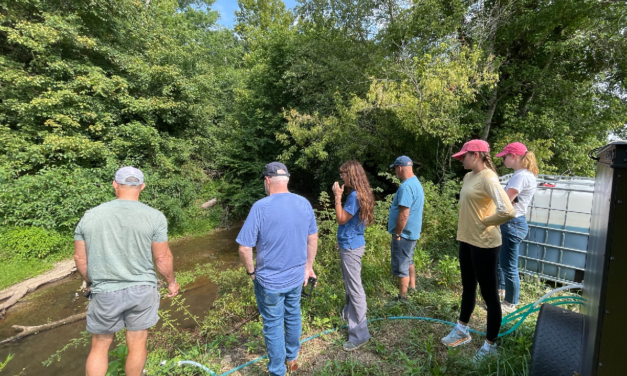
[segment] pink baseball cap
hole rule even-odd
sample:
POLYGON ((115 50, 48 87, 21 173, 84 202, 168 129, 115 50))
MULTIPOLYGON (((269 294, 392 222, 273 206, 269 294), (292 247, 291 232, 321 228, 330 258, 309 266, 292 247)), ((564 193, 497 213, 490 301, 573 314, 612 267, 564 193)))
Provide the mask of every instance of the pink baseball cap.
POLYGON ((497 159, 498 158, 502 157, 508 154, 521 155, 525 155, 527 151, 527 147, 523 144, 519 142, 516 142, 508 144, 499 154, 496 155, 497 159))
POLYGON ((464 156, 467 152, 489 152, 490 150, 489 144, 485 141, 478 139, 472 140, 465 143, 460 151, 452 156, 454 158, 458 160, 462 160, 464 156))

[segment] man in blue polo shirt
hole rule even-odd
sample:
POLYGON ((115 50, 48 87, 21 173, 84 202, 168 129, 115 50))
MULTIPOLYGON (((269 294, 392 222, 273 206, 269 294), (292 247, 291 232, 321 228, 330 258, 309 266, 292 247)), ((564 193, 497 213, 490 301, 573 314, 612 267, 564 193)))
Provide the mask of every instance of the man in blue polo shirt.
POLYGON ((392 234, 391 249, 391 273, 399 278, 399 293, 395 301, 407 301, 407 292, 415 292, 415 269, 413 261, 414 248, 421 232, 424 201, 424 192, 421 184, 414 174, 412 160, 405 155, 397 158, 390 168, 394 168, 397 176, 402 182, 393 200, 390 210, 388 224, 388 232, 392 234))
POLYGON ((309 202, 304 198, 289 192, 287 186, 290 176, 285 165, 277 161, 266 165, 262 177, 267 196, 254 204, 236 240, 239 245, 239 253, 248 275, 253 279, 258 308, 263 320, 263 330, 269 359, 268 370, 272 376, 284 375, 287 369, 294 372, 297 368, 296 358, 300 349, 301 321, 300 302, 302 286, 307 286, 309 277, 317 278, 312 268, 317 251, 317 227, 313 210, 309 202), (256 267, 253 261, 252 247, 256 247, 256 267))

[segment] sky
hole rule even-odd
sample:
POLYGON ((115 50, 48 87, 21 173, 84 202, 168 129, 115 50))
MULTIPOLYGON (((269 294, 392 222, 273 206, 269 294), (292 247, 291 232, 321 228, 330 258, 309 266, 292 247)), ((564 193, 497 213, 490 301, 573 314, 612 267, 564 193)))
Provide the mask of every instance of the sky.
MULTIPOLYGON (((237 0, 217 0, 212 7, 212 9, 219 11, 221 17, 218 23, 224 26, 228 27, 232 27, 234 23, 234 11, 238 9, 237 0)), ((297 4, 297 0, 283 0, 287 8, 293 8, 297 4)))

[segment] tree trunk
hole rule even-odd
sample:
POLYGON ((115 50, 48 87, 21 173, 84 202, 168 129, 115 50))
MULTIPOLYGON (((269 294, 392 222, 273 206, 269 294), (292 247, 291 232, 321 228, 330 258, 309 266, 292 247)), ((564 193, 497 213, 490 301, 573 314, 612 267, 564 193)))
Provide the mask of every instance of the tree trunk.
POLYGON ((481 136, 481 140, 487 140, 490 130, 492 121, 498 101, 498 84, 492 91, 489 98, 488 103, 487 117, 486 118, 481 136))
POLYGON ((536 89, 539 83, 537 82, 544 78, 553 60, 555 54, 555 50, 552 50, 542 70, 541 76, 538 79, 533 85, 530 95, 527 97, 519 113, 521 117, 526 116, 528 111, 528 107, 534 97, 536 89))
POLYGON ((38 333, 42 331, 51 329, 67 324, 87 318, 86 317, 86 312, 82 313, 71 316, 64 319, 42 325, 36 326, 27 326, 13 325, 12 328, 18 330, 22 330, 19 334, 1 341, 0 340, 0 345, 20 339, 30 335, 38 333))

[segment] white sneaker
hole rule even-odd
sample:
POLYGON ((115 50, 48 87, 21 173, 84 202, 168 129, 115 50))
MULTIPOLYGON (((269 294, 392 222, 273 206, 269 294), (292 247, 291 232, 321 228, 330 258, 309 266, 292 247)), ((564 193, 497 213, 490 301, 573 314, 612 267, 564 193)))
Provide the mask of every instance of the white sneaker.
POLYGON ((479 363, 491 357, 497 357, 498 355, 498 350, 496 344, 492 345, 485 345, 479 348, 475 355, 472 362, 479 363))
POLYGON ((469 333, 465 333, 460 330, 455 326, 446 337, 441 340, 443 344, 449 347, 455 347, 466 344, 471 342, 471 337, 469 333))

